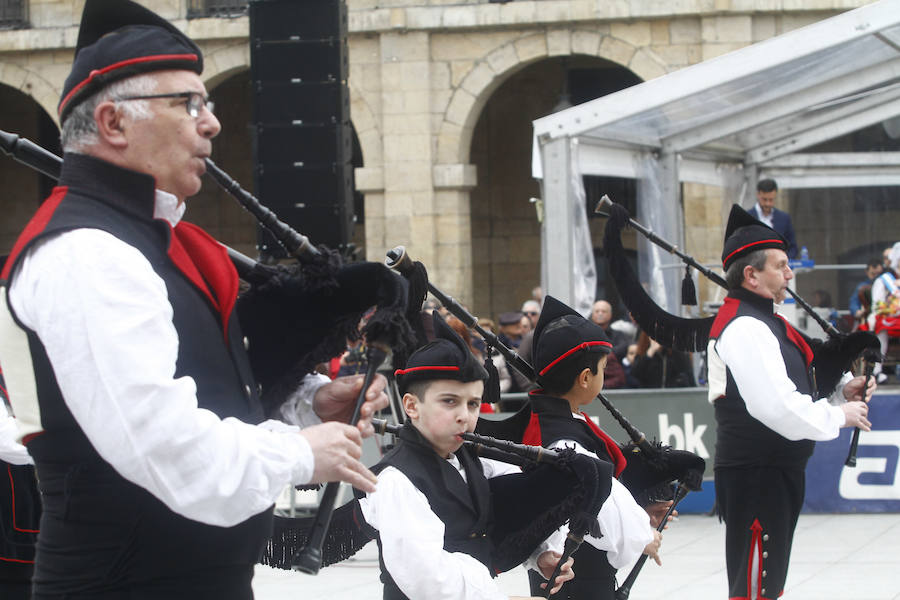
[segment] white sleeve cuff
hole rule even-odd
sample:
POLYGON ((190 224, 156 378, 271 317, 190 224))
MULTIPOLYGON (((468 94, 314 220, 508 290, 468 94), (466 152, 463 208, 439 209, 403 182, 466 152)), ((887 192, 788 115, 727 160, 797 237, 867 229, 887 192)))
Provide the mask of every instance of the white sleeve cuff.
POLYGON ((279 409, 281 420, 291 425, 296 425, 303 428, 323 423, 314 411, 313 402, 316 392, 323 386, 331 381, 327 376, 317 373, 306 375, 295 391, 291 393, 279 409))

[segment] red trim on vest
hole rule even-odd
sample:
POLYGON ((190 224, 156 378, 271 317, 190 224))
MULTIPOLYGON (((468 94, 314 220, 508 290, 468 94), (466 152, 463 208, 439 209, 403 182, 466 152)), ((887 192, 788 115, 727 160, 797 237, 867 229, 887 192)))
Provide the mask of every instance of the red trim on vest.
POLYGON ((228 322, 235 304, 239 288, 239 278, 236 270, 229 258, 225 247, 197 225, 181 221, 174 229, 174 234, 202 276, 205 283, 211 288, 215 297, 214 305, 218 307, 227 341, 228 322))
POLYGON ((537 414, 532 412, 530 418, 528 426, 527 426, 522 438, 522 443, 527 445, 536 446, 542 446, 541 430, 537 414))
POLYGON ((804 355, 807 368, 811 365, 814 355, 812 350, 802 335, 797 332, 783 316, 779 315, 775 315, 785 323, 788 338, 799 348, 804 355))
POLYGON ((58 114, 61 115, 65 106, 78 91, 92 82, 95 77, 108 73, 117 69, 137 64, 152 62, 179 60, 186 60, 194 62, 198 62, 198 56, 192 53, 190 54, 180 54, 156 55, 134 58, 119 62, 108 66, 98 70, 92 70, 87 78, 76 85, 58 105, 58 114))
POLYGON ((612 343, 601 341, 592 341, 590 342, 584 342, 572 348, 551 362, 539 372, 541 376, 545 374, 555 365, 569 356, 578 351, 587 349, 593 346, 604 346, 612 349, 612 343))
POLYGON ((27 533, 39 533, 40 530, 19 528, 16 524, 15 492, 14 482, 10 465, 7 465, 7 469, 10 481, 11 497, 12 520, 13 528, 17 531, 27 533))
POLYGON ((43 429, 42 431, 37 432, 24 436, 22 440, 22 445, 25 445, 34 439, 38 436, 44 433, 43 429))
POLYGON ((585 419, 589 428, 593 431, 595 435, 603 441, 606 446, 607 452, 614 461, 615 471, 615 476, 617 479, 625 467, 627 462, 618 444, 597 426, 587 414, 582 412, 580 413, 585 419))
POLYGON ((21 234, 14 245, 0 275, 0 279, 8 280, 12 267, 21 251, 31 240, 42 232, 52 218, 55 211, 69 190, 67 186, 56 186, 50 196, 42 203, 21 234))
POLYGON ((736 315, 740 302, 738 299, 731 297, 725 297, 722 305, 719 310, 711 328, 709 336, 712 339, 718 338, 724 328, 736 315))
POLYGON ((770 243, 776 243, 780 245, 783 250, 785 248, 784 241, 777 239, 768 239, 766 240, 762 240, 750 243, 740 247, 732 252, 723 259, 723 265, 725 265, 731 257, 745 249, 754 246, 761 244, 770 243))
MULTIPOLYGON (((624 469, 626 465, 626 460, 617 443, 605 433, 591 420, 589 416, 582 412, 581 414, 585 419, 590 429, 598 438, 604 442, 608 453, 613 460, 615 469, 615 476, 618 477, 624 469)), ((532 412, 529 423, 525 430, 522 439, 523 444, 535 446, 542 446, 542 435, 538 415, 532 412)))
POLYGON ((0 557, 0 561, 7 562, 11 562, 27 564, 34 564, 34 560, 25 560, 0 557))
POLYGON ((460 371, 460 368, 455 366, 421 366, 405 369, 396 369, 394 375, 396 376, 403 375, 418 371, 423 371, 427 370, 434 371, 449 371, 456 372, 460 371))

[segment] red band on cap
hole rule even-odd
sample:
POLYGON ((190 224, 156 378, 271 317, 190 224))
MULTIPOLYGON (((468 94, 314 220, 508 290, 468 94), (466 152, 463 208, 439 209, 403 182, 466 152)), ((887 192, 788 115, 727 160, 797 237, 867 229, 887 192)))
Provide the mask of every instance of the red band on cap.
POLYGON ((147 62, 152 62, 176 60, 187 60, 195 62, 199 62, 199 57, 195 54, 169 54, 165 55, 157 55, 135 58, 113 64, 98 70, 92 70, 89 76, 74 87, 59 104, 58 111, 61 115, 66 105, 76 93, 93 81, 95 77, 102 75, 120 68, 147 62))
POLYGON ((441 371, 460 371, 460 368, 455 366, 420 366, 418 367, 414 367, 407 369, 397 369, 394 374, 396 376, 408 374, 413 372, 426 370, 441 371))
POLYGON ((585 342, 578 345, 569 350, 550 363, 543 369, 539 373, 539 375, 543 375, 555 365, 569 356, 578 351, 587 349, 592 346, 602 346, 612 348, 612 343, 601 341, 594 341, 592 342, 585 342))
POLYGON ((768 239, 754 242, 745 245, 735 250, 727 256, 723 261, 723 265, 728 262, 731 257, 740 252, 750 247, 761 244, 770 243, 776 243, 784 246, 784 241, 777 239, 768 239))

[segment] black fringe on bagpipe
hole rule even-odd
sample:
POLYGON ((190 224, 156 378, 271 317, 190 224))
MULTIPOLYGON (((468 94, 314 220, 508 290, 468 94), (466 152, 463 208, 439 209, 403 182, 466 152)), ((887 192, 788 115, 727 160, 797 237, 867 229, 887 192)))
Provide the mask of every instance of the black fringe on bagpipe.
MULTIPOLYGON (((334 511, 322 550, 323 554, 322 567, 340 562, 351 557, 367 544, 376 538, 377 532, 364 521, 358 502, 354 500, 338 508, 334 511)), ((273 535, 266 545, 258 561, 261 564, 279 569, 290 570, 292 558, 307 545, 314 517, 291 518, 276 516, 273 525, 273 535)))
POLYGON ((715 317, 696 319, 678 317, 661 308, 648 294, 634 272, 625 254, 621 239, 621 231, 628 223, 629 215, 623 207, 614 204, 610 208, 610 216, 606 224, 603 246, 609 269, 620 295, 634 319, 647 334, 662 345, 677 350, 689 352, 704 351, 707 346, 711 327, 715 317))

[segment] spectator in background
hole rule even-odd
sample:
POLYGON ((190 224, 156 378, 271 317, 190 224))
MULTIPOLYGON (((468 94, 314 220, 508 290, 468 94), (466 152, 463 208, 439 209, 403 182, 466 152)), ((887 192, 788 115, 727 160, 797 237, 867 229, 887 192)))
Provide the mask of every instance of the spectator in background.
POLYGON ((883 271, 883 262, 877 258, 872 258, 867 263, 865 269, 866 279, 858 284, 851 295, 848 306, 850 311, 857 323, 864 320, 868 314, 868 310, 864 309, 862 302, 862 296, 861 291, 864 286, 869 286, 870 290, 873 282, 883 271))
POLYGON ((890 260, 890 254, 893 247, 888 247, 883 250, 882 257, 882 269, 885 270, 889 269, 891 267, 890 260))
POLYGON ((543 301, 543 292, 541 286, 537 286, 532 289, 531 295, 532 293, 532 299, 536 301, 540 306, 543 301))
POLYGON ((523 316, 522 312, 515 311, 502 313, 499 316, 500 331, 498 337, 502 343, 511 348, 517 348, 521 342, 523 334, 521 321, 523 316))
POLYGON ((617 331, 611 327, 612 319, 612 308, 609 302, 605 300, 598 300, 593 304, 590 320, 604 329, 604 333, 611 342, 613 346, 613 351, 619 360, 625 357, 628 345, 633 341, 629 335, 621 331, 617 331))
POLYGON ((625 377, 625 387, 630 388, 640 388, 640 382, 632 375, 632 369, 637 355, 638 343, 629 344, 626 355, 621 362, 625 377))
POLYGON ((777 183, 772 179, 763 179, 757 183, 757 203, 748 212, 754 217, 777 231, 785 240, 787 248, 788 259, 795 259, 798 253, 798 249, 790 216, 791 215, 774 207, 777 194, 777 183))
MULTIPOLYGON (((872 285, 871 292, 872 309, 868 319, 868 330, 876 334, 880 341, 882 355, 886 356, 890 337, 900 337, 900 287, 898 287, 897 272, 900 267, 900 241, 893 246, 889 255, 889 265, 881 275, 877 277, 872 285)), ((882 372, 882 363, 876 363, 873 373, 877 383, 881 384, 887 382, 887 375, 882 372)))
POLYGON ((520 321, 522 334, 523 336, 532 331, 534 326, 533 322, 531 320, 528 316, 523 314, 520 321))
POLYGON ((609 328, 615 331, 623 333, 629 337, 631 343, 636 343, 638 338, 639 328, 637 324, 633 319, 630 312, 626 312, 625 316, 612 322, 609 328))
POLYGON ((622 365, 615 355, 612 351, 608 356, 607 364, 604 368, 604 389, 618 389, 627 387, 626 382, 626 376, 622 365))
POLYGON ((826 319, 832 326, 837 327, 838 325, 839 316, 837 312, 834 308, 830 294, 827 290, 820 289, 813 292, 813 306, 822 309, 827 309, 829 310, 817 311, 819 315, 826 319))
POLYGON ((537 322, 540 313, 541 307, 540 303, 535 300, 526 300, 522 306, 521 311, 530 321, 530 326, 529 330, 534 328, 537 322))
POLYGON ((661 388, 690 387, 695 385, 690 357, 687 353, 675 351, 670 348, 666 348, 642 332, 637 345, 636 353, 631 372, 642 388, 661 388))

